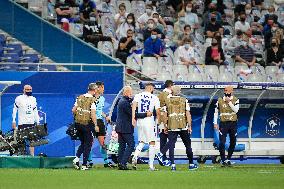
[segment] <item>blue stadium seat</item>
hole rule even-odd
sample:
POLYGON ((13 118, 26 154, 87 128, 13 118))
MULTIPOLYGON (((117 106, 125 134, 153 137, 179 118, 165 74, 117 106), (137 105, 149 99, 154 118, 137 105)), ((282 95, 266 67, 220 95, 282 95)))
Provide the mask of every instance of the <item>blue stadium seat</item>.
POLYGON ((24 56, 23 54, 22 60, 23 58, 23 62, 28 63, 39 63, 39 58, 37 54, 25 54, 24 56))
POLYGON ((23 54, 22 45, 20 44, 8 44, 6 47, 7 53, 11 54, 9 53, 18 54, 18 56, 22 56, 23 54))
POLYGON ((18 54, 14 53, 6 53, 8 54, 4 54, 1 58, 1 61, 4 62, 19 63, 20 63, 20 56, 18 54))
POLYGON ((4 54, 4 50, 3 46, 0 45, 0 56, 1 58, 4 54))
POLYGON ((6 39, 5 35, 1 34, 0 35, 0 46, 5 46, 6 44, 6 39))

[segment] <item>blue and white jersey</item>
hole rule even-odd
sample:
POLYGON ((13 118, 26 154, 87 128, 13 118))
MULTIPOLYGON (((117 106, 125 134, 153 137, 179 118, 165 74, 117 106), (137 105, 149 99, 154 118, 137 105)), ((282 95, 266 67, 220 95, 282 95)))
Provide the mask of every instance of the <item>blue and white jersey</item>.
POLYGON ((156 110, 160 108, 160 102, 157 96, 154 95, 148 92, 141 92, 143 93, 136 94, 133 101, 136 102, 137 102, 138 112, 139 113, 145 113, 148 111, 154 112, 153 111, 155 107, 156 110))
POLYGON ((96 103, 96 115, 97 119, 103 119, 103 116, 102 115, 105 102, 105 98, 102 96, 100 96, 96 103))

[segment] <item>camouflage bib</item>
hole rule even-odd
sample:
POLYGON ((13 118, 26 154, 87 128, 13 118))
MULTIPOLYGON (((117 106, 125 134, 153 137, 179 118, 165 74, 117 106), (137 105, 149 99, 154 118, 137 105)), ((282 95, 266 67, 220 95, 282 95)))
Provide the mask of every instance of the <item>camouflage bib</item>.
POLYGON ((81 124, 84 125, 88 125, 91 121, 91 105, 98 100, 94 97, 85 97, 84 95, 80 95, 77 99, 77 108, 75 114, 75 123, 81 124))
POLYGON ((184 129, 186 126, 186 99, 181 97, 172 97, 167 99, 166 103, 168 114, 168 128, 169 130, 180 129, 184 129))
MULTIPOLYGON (((224 98, 220 98, 218 99, 218 103, 220 114, 220 118, 222 122, 231 121, 237 121, 237 115, 231 108, 223 99, 224 98)), ((233 96, 232 102, 234 106, 237 100, 238 100, 237 98, 233 96)))

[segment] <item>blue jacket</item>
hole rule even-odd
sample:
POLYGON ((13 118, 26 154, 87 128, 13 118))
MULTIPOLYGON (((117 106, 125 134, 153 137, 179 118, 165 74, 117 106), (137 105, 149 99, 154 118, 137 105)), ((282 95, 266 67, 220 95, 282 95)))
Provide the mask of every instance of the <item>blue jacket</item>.
POLYGON ((164 48, 164 47, 161 39, 157 38, 155 41, 150 37, 146 39, 144 43, 144 55, 149 56, 154 56, 152 55, 157 54, 159 55, 161 51, 162 53, 164 48))
POLYGON ((130 97, 123 96, 119 101, 117 107, 117 112, 116 129, 115 127, 116 132, 121 133, 125 133, 130 134, 134 133, 134 128, 132 125, 132 110, 131 105, 132 99, 128 98, 130 97))

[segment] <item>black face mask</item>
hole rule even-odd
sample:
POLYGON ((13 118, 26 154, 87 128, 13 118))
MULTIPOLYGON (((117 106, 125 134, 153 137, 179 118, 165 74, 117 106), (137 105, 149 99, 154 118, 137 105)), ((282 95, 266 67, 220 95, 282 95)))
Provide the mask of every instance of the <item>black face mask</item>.
POLYGON ((271 43, 272 48, 273 47, 276 47, 278 45, 275 43, 271 43))
POLYGON ((214 18, 213 16, 211 19, 212 22, 215 22, 216 20, 215 16, 214 18))
POLYGON ((230 98, 231 97, 231 93, 227 94, 228 93, 224 93, 225 97, 229 97, 230 98))
POLYGON ((30 90, 29 92, 25 92, 26 95, 28 96, 32 96, 32 92, 30 90))
POLYGON ((212 46, 217 46, 219 44, 217 43, 211 43, 212 46))

